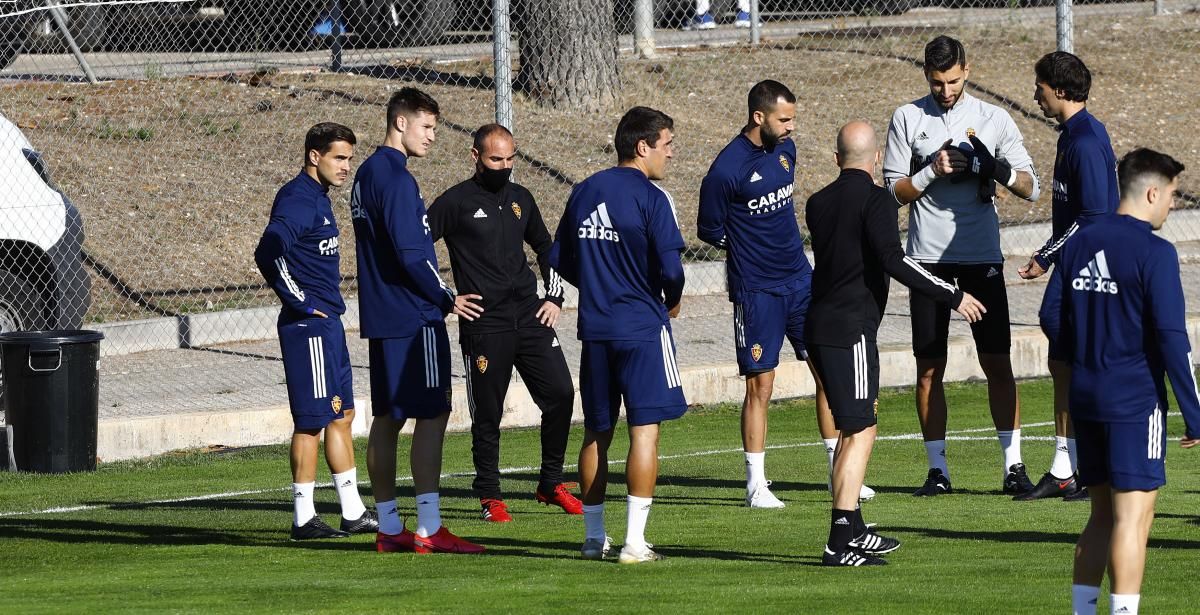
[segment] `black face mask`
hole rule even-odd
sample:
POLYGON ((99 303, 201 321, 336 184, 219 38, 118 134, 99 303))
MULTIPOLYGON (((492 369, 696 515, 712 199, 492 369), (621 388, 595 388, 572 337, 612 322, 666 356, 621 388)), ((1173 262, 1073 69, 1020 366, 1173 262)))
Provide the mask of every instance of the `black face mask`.
POLYGON ((509 181, 512 172, 512 168, 493 169, 481 166, 479 169, 479 178, 482 185, 491 192, 499 192, 509 181))

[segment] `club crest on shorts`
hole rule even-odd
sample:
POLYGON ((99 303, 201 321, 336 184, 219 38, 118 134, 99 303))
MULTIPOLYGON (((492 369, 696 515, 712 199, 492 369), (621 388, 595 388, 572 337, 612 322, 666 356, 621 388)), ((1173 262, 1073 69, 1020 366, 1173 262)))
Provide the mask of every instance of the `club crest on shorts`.
POLYGON ((790 164, 787 158, 782 154, 779 157, 779 161, 781 165, 785 170, 790 172, 790 164))
POLYGON ((522 218, 522 209, 517 202, 513 202, 511 205, 512 210, 518 220, 522 218))
POLYGON ((488 361, 487 356, 481 355, 476 358, 475 363, 476 367, 481 375, 486 372, 488 365, 488 361))
POLYGON ((873 403, 874 415, 877 419, 878 415, 878 409, 879 403, 878 399, 875 399, 873 403))
POLYGON ((762 355, 763 351, 761 345, 756 343, 752 345, 750 351, 752 358, 755 362, 759 361, 762 355))
POLYGON ((342 399, 338 395, 334 395, 331 400, 331 407, 334 414, 340 413, 342 409, 343 403, 342 399))

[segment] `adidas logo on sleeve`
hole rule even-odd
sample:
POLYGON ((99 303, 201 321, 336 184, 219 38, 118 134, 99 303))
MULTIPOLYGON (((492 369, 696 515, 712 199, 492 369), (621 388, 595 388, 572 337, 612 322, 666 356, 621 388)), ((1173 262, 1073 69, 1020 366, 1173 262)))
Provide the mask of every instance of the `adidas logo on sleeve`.
POLYGON ((616 243, 620 241, 618 233, 614 228, 608 214, 606 203, 600 203, 587 219, 584 219, 578 230, 578 238, 583 239, 598 239, 610 241, 616 243))
POLYGON ((1118 294, 1118 286, 1116 281, 1111 278, 1104 251, 1100 250, 1093 258, 1078 274, 1072 281, 1072 288, 1078 291, 1118 294))
POLYGON ((477 219, 482 218, 487 218, 488 216, 485 211, 481 208, 474 212, 476 213, 472 216, 477 219))

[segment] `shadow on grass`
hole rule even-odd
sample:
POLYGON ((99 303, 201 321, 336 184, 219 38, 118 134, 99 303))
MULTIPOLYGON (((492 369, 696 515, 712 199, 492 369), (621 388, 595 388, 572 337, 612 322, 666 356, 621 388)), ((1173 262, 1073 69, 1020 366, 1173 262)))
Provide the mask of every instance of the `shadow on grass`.
MULTIPOLYGON (((373 543, 367 535, 344 539, 289 541, 285 530, 252 529, 225 531, 210 528, 173 524, 105 522, 85 520, 44 519, 0 519, 0 540, 28 540, 80 545, 95 544, 148 546, 192 546, 215 545, 337 551, 358 551, 369 553, 374 551, 373 543)), ((491 556, 549 559, 577 559, 580 543, 564 541, 540 541, 523 538, 490 537, 483 539, 463 535, 484 544, 491 556)), ((819 557, 782 554, 767 554, 692 548, 684 546, 663 546, 658 548, 664 555, 674 558, 727 560, 785 564, 819 565, 819 557)))
MULTIPOLYGON (((1045 532, 1022 530, 989 531, 985 530, 954 530, 935 528, 921 528, 889 525, 887 529, 889 532, 918 534, 930 538, 1007 543, 1046 543, 1075 544, 1079 537, 1079 532, 1045 532)), ((1148 546, 1152 548, 1200 549, 1200 540, 1167 539, 1151 537, 1148 546)))
POLYGON ((1163 518, 1168 519, 1180 519, 1187 523, 1194 525, 1200 525, 1200 515, 1179 514, 1171 513, 1163 513, 1159 512, 1155 513, 1155 517, 1161 519, 1163 518))

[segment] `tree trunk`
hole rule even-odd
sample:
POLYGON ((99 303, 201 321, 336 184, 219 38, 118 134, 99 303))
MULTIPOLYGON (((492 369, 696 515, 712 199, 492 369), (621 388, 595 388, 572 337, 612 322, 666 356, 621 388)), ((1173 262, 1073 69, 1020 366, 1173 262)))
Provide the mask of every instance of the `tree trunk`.
POLYGON ((516 0, 512 6, 512 14, 519 38, 520 66, 515 85, 534 101, 546 106, 590 112, 608 108, 616 101, 619 88, 619 79, 617 57, 618 47, 613 15, 613 0, 516 0))

